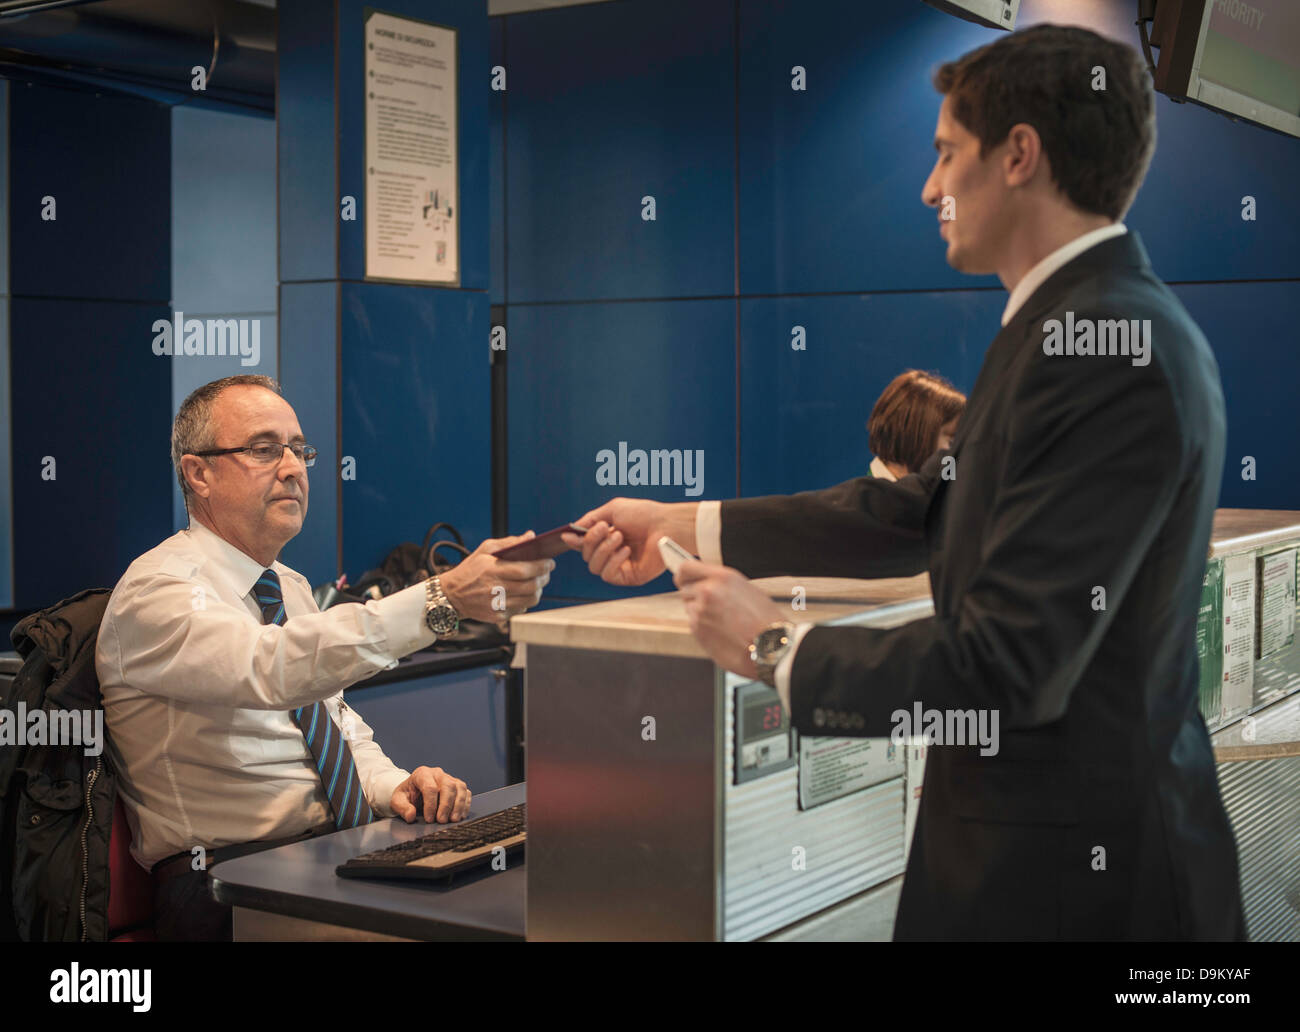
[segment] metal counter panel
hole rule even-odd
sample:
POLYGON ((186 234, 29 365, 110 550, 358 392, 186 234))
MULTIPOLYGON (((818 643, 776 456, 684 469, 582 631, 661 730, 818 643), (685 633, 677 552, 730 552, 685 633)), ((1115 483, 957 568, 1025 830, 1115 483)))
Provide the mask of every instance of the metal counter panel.
POLYGON ((717 678, 713 664, 705 660, 529 645, 525 736, 526 740, 528 800, 527 931, 528 940, 711 940, 716 939, 718 838, 714 816, 720 775, 715 742, 717 678), (643 719, 655 717, 655 739, 643 739, 643 719))
POLYGON ((1243 899, 1248 935, 1252 941, 1300 941, 1300 808, 1295 804, 1300 795, 1300 756, 1219 763, 1218 767, 1220 788, 1236 837, 1243 899))

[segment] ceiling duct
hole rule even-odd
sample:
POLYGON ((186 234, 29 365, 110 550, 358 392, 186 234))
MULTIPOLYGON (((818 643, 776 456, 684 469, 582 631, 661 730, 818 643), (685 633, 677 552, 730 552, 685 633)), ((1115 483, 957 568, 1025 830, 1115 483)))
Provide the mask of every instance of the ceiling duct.
POLYGON ((24 3, 0 3, 0 74, 12 78, 27 74, 84 81, 88 79, 125 88, 136 86, 175 95, 174 104, 194 98, 274 111, 276 23, 274 10, 240 0, 105 0, 58 3, 41 7, 40 0, 24 3), (202 93, 192 88, 196 67, 203 69, 207 87, 202 93))

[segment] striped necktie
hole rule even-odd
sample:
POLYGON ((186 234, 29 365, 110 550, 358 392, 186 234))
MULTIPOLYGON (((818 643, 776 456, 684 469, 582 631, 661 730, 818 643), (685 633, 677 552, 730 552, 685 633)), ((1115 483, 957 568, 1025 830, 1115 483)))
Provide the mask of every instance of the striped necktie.
MULTIPOLYGON (((342 829, 368 823, 376 819, 363 793, 351 749, 323 702, 318 702, 294 710, 292 715, 303 734, 330 802, 336 827, 342 829)), ((279 577, 273 569, 266 569, 254 585, 253 594, 262 611, 264 623, 282 625, 287 622, 279 577)))

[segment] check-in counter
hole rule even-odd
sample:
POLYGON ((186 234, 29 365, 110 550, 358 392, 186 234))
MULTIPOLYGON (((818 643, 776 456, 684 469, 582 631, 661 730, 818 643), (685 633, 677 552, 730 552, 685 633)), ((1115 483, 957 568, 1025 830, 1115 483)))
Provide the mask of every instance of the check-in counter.
POLYGON ((1300 547, 1300 512, 1260 510, 1219 510, 1216 514, 1197 635, 1201 666, 1201 709, 1212 734, 1221 792, 1236 836, 1247 929, 1252 941, 1300 941, 1300 645, 1297 641, 1297 552, 1300 547))
MULTIPOLYGON (((809 738, 797 743, 774 690, 715 668, 691 635, 683 604, 675 592, 529 614, 512 620, 512 635, 526 650, 525 732, 528 793, 527 930, 528 939, 752 939, 779 931, 901 875, 906 854, 906 755, 886 740, 809 738)), ((806 611, 794 615, 819 622, 893 626, 932 612, 927 577, 876 581, 774 577, 757 583, 788 603, 799 588, 806 611)), ((893 899, 863 917, 887 937, 892 926, 893 899)))
MULTIPOLYGON (((889 938, 924 775, 924 749, 917 743, 896 747, 887 739, 803 737, 792 733, 774 690, 716 668, 692 637, 680 595, 673 592, 527 614, 512 620, 512 635, 524 650, 528 803, 527 936, 530 940, 623 939, 889 938)), ((1296 821, 1300 796, 1300 719, 1275 716, 1300 706, 1300 650, 1294 641, 1296 548, 1300 545, 1300 513, 1221 510, 1217 515, 1197 644, 1211 679, 1202 678, 1202 707, 1214 735, 1225 799, 1241 849, 1242 880, 1252 938, 1300 936, 1296 821), (1246 735, 1269 738, 1268 757, 1234 753, 1245 720, 1246 735), (1248 673, 1236 650, 1256 650, 1248 673)), ((927 575, 872 581, 787 577, 756 581, 775 599, 804 605, 792 618, 830 624, 891 627, 932 614, 927 575)))

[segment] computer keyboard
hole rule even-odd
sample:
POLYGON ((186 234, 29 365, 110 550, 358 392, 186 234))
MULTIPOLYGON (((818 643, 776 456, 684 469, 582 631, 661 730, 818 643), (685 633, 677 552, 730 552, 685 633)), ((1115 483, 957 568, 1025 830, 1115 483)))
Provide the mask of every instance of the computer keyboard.
POLYGON ((463 823, 445 825, 422 837, 357 856, 336 868, 336 874, 343 877, 371 878, 445 879, 463 871, 488 864, 501 847, 509 854, 524 850, 526 819, 526 802, 498 812, 463 823))

